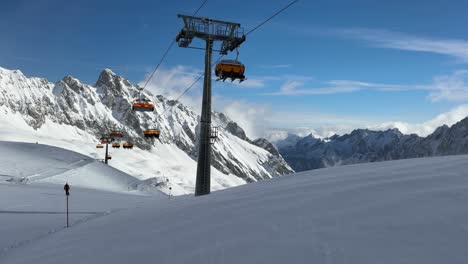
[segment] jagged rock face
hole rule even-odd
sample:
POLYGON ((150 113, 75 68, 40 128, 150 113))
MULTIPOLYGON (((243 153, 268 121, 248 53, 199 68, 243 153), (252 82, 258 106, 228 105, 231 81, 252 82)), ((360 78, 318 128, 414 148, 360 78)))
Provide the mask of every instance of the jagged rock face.
POLYGON ((235 122, 232 121, 228 122, 225 128, 227 131, 243 140, 248 140, 247 135, 246 137, 245 131, 235 122))
POLYGON ((397 129, 393 129, 385 131, 373 131, 365 129, 358 129, 349 134, 341 136, 334 136, 328 139, 323 140, 314 138, 310 135, 298 141, 295 146, 279 147, 279 151, 294 170, 301 171, 339 165, 390 160, 434 156, 445 155, 468 154, 468 118, 465 118, 451 127, 445 125, 438 128, 430 135, 424 138, 414 134, 408 135, 404 135, 397 129))
POLYGON ((434 133, 430 135, 424 140, 423 144, 428 147, 432 146, 432 155, 445 155, 464 154, 468 153, 468 118, 466 118, 449 128, 446 126, 439 127, 434 133))
MULTIPOLYGON (((0 68, 0 106, 4 106, 12 112, 21 114, 26 122, 33 128, 40 128, 46 120, 59 124, 74 126, 95 136, 97 140, 103 134, 115 130, 122 130, 126 136, 123 141, 132 141, 140 148, 148 150, 161 143, 166 144, 174 144, 180 149, 196 160, 198 155, 197 146, 198 138, 197 127, 200 119, 199 115, 183 104, 175 100, 169 100, 160 95, 154 95, 147 91, 142 92, 141 96, 152 100, 155 104, 155 113, 131 111, 131 104, 139 95, 139 87, 120 76, 107 69, 102 72, 94 86, 82 83, 72 76, 67 76, 53 85, 44 79, 34 78, 26 78, 20 71, 14 72, 0 68), (143 137, 143 130, 157 127, 161 132, 160 140, 156 141, 143 137)), ((276 156, 250 143, 242 128, 222 113, 212 112, 213 125, 219 127, 219 134, 220 140, 213 144, 212 161, 213 166, 225 174, 233 174, 250 182, 294 172, 281 156, 276 156), (230 134, 235 131, 236 137, 230 134)))
POLYGON ((253 144, 266 150, 272 154, 278 157, 280 157, 280 153, 278 151, 271 142, 264 138, 261 138, 257 139, 252 142, 253 144))

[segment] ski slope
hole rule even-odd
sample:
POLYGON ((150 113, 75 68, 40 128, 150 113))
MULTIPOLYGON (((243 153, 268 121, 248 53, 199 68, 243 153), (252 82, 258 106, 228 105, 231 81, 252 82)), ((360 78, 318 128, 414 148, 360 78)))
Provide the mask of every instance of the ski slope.
MULTIPOLYGON (((63 185, 67 182, 74 186, 116 192, 126 192, 131 191, 135 194, 146 194, 149 190, 143 181, 122 172, 90 157, 66 149, 45 145, 32 143, 12 142, 0 141, 0 182, 14 182, 18 183, 47 182, 63 185), (141 189, 145 189, 144 193, 141 189)), ((156 193, 158 192, 155 188, 152 192, 156 193)))
POLYGON ((60 148, 34 143, 8 142, 0 141, 0 255, 6 250, 20 246, 63 229, 65 224, 65 198, 63 186, 67 181, 71 186, 71 195, 70 207, 72 211, 70 215, 70 223, 74 225, 121 210, 135 206, 142 200, 151 200, 165 198, 160 192, 146 183, 82 154, 60 148))
MULTIPOLYGON (((113 159, 109 161, 109 165, 134 177, 142 181, 153 178, 157 178, 161 180, 170 178, 170 185, 172 188, 172 194, 177 195, 181 195, 189 193, 194 193, 196 162, 174 144, 168 144, 156 143, 158 146, 147 151, 135 147, 131 150, 109 148, 109 152, 113 159)), ((95 159, 104 159, 105 149, 96 149, 96 139, 88 133, 81 131, 75 127, 63 124, 59 125, 48 121, 39 129, 35 130, 30 127, 23 121, 19 115, 11 113, 7 115, 0 115, 0 139, 4 141, 38 143, 67 149, 95 159)), ((244 180, 232 174, 226 175, 212 168, 212 190, 217 190, 247 183, 244 180)), ((158 188, 164 192, 168 193, 168 189, 164 187, 158 188)), ((249 154, 248 151, 240 152, 240 155, 244 153, 249 154)), ((254 158, 250 163, 257 162, 254 158)), ((238 140, 234 137, 230 136, 234 140, 238 140)))
MULTIPOLYGON (((188 263, 273 263, 357 263, 361 264, 430 263, 467 264, 468 258, 468 178, 465 171, 468 166, 468 155, 415 159, 343 166, 310 171, 254 183, 216 192, 203 197, 182 196, 172 200, 163 199, 141 200, 137 206, 128 205, 127 209, 101 216, 4 251, 0 258, 1 264, 40 263, 188 263)), ((21 204, 25 202, 18 199, 9 202, 21 204)))
MULTIPOLYGON (((38 241, 42 238, 49 236, 64 229, 66 224, 66 202, 63 187, 62 185, 35 182, 28 184, 16 184, 4 182, 0 182, 0 262, 3 263, 1 260, 3 253, 14 248, 38 241)), ((71 225, 78 225, 95 218, 104 216, 120 210, 137 206, 142 200, 149 200, 162 199, 159 195, 152 196, 132 195, 114 192, 107 192, 100 190, 87 189, 78 187, 72 184, 70 192, 70 211, 69 220, 71 225)))

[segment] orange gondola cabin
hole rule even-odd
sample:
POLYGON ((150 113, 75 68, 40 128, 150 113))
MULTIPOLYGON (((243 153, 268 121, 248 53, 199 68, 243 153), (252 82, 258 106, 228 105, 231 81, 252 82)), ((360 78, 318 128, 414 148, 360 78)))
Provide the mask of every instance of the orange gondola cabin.
POLYGON ((144 131, 144 136, 148 138, 159 138, 160 134, 160 131, 157 129, 148 129, 144 131))
POLYGON ((101 144, 107 144, 111 143, 111 139, 105 138, 103 138, 100 140, 101 144))
POLYGON ((132 110, 134 111, 149 112, 153 112, 155 108, 155 105, 148 99, 136 99, 132 104, 132 110))
POLYGON ((224 81, 229 78, 231 81, 238 80, 241 82, 245 80, 245 65, 240 62, 241 61, 235 60, 222 60, 216 65, 215 70, 215 75, 219 78, 216 80, 220 80, 224 81))
POLYGON ((123 132, 119 131, 111 131, 109 135, 114 138, 119 137, 117 138, 123 137, 123 132))
POLYGON ((120 148, 120 143, 113 143, 112 146, 112 148, 120 148))
POLYGON ((103 148, 103 145, 102 144, 98 144, 97 143, 96 148, 103 148))
POLYGON ((132 149, 133 147, 133 143, 126 142, 123 144, 123 148, 126 149, 132 149))

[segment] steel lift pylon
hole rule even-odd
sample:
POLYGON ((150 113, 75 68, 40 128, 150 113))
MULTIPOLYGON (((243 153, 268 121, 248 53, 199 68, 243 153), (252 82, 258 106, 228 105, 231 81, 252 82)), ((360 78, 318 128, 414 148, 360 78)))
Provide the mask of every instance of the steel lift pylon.
POLYGON ((198 156, 195 196, 205 195, 210 193, 210 183, 211 175, 210 171, 211 163, 211 142, 213 138, 211 127, 211 81, 212 59, 213 46, 215 41, 222 41, 221 45, 220 54, 225 55, 238 47, 244 42, 246 38, 239 23, 235 23, 207 18, 179 14, 178 17, 183 20, 184 26, 176 37, 179 47, 189 47, 193 39, 197 38, 205 41, 206 45, 205 50, 205 68, 203 88, 202 110, 201 117, 200 134, 198 156))

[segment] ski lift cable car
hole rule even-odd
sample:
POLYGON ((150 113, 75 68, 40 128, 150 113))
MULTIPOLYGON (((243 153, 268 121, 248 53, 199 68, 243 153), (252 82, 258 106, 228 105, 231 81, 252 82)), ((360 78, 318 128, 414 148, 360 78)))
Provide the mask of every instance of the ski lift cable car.
POLYGON ((153 102, 147 98, 144 98, 142 94, 142 92, 144 88, 138 89, 137 87, 138 91, 138 98, 132 102, 132 110, 135 111, 148 112, 152 112, 155 110, 155 106, 153 102))
POLYGON ((133 147, 133 143, 127 142, 126 141, 123 145, 123 148, 126 149, 132 149, 133 147))
POLYGON ((114 130, 109 133, 110 137, 119 137, 119 138, 123 137, 123 132, 118 130, 114 130))
POLYGON ((224 82, 226 79, 230 78, 232 83, 235 80, 239 80, 239 82, 243 82, 246 79, 244 74, 245 72, 245 65, 241 63, 238 59, 239 52, 238 51, 236 47, 236 50, 237 54, 235 59, 233 60, 220 60, 215 67, 215 75, 218 77, 216 81, 221 80, 224 82))
POLYGON ((158 129, 148 129, 144 131, 144 136, 148 138, 159 138, 160 134, 160 130, 158 129))

